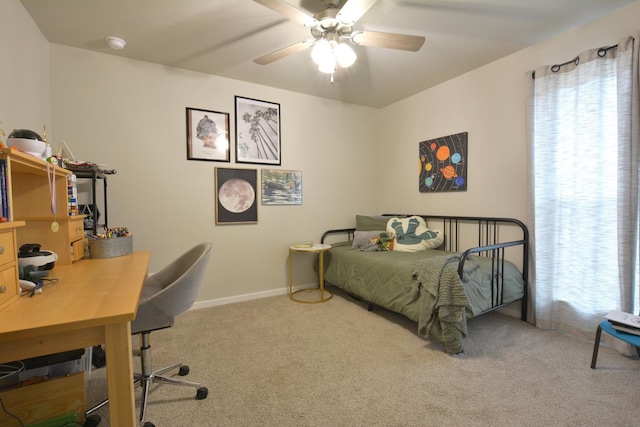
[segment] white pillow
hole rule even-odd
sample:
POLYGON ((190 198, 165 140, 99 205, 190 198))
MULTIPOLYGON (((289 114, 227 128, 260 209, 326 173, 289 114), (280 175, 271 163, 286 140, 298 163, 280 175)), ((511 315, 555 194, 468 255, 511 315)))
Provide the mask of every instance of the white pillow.
POLYGON ((425 220, 421 217, 417 216, 413 216, 406 218, 391 218, 387 223, 387 231, 395 233, 394 245, 393 250, 395 251, 414 252, 429 249, 433 249, 439 247, 443 242, 444 237, 440 230, 431 230, 427 228, 425 220))

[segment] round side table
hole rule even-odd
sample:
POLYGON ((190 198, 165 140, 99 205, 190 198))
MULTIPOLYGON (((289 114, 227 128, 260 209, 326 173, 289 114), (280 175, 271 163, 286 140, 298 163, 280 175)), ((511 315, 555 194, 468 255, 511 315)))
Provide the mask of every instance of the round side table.
POLYGON ((289 295, 290 299, 296 302, 309 304, 325 302, 332 298, 333 294, 331 292, 324 289, 324 253, 331 249, 331 245, 314 243, 311 247, 298 247, 294 245, 289 247, 289 255, 288 259, 289 269, 289 295), (292 254, 296 252, 318 253, 319 259, 319 288, 315 289, 303 289, 293 292, 292 265, 292 254), (309 291, 314 292, 320 291, 320 299, 314 300, 304 300, 296 298, 296 294, 309 291))

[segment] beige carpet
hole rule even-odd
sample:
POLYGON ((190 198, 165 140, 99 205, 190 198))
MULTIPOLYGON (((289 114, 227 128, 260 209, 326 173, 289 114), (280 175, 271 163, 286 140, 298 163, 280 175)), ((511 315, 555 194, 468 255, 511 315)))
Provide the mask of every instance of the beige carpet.
MULTIPOLYGON (((179 317, 175 327, 153 334, 154 366, 158 367, 182 360, 192 368, 188 377, 209 387, 209 398, 195 401, 195 391, 189 388, 160 386, 152 390, 147 418, 159 427, 196 426, 423 426, 449 425, 472 426, 630 426, 639 424, 638 391, 640 384, 640 361, 625 357, 606 347, 601 348, 597 370, 590 369, 592 344, 552 331, 545 331, 496 312, 469 321, 469 337, 465 339, 464 356, 448 356, 439 344, 421 338, 415 333, 416 325, 402 317, 381 309, 369 313, 363 304, 337 292, 328 303, 315 305, 297 304, 282 296, 192 311, 179 317)), ((103 369, 93 371, 87 396, 89 405, 95 403, 107 393, 103 369)), ((102 426, 108 425, 108 409, 101 409, 102 426)))

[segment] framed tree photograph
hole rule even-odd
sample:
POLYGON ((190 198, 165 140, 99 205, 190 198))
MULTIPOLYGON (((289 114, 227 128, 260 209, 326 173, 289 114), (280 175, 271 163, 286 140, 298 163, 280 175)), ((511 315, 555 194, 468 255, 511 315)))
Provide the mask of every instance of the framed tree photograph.
POLYGON ((229 114, 227 113, 198 109, 186 107, 186 114, 187 136, 187 160, 194 160, 230 162, 229 133, 229 114))
POLYGON ((215 220, 216 224, 244 224, 257 223, 257 169, 245 169, 223 168, 215 167, 215 187, 216 191, 215 196, 216 205, 215 214, 215 220))
POLYGON ((236 163, 250 163, 276 165, 281 165, 280 108, 280 104, 235 96, 236 146, 236 163))
POLYGON ((262 198, 261 196, 262 205, 302 205, 302 174, 300 170, 265 169, 261 169, 261 176, 262 198))

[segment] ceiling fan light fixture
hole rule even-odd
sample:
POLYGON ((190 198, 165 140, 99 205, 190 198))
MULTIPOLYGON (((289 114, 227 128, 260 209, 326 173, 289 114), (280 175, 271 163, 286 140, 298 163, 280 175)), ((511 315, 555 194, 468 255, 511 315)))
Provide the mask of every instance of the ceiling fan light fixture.
POLYGON ((361 40, 363 36, 363 32, 361 31, 354 31, 351 36, 351 40, 354 44, 359 45, 361 40))
POLYGON ((341 42, 339 43, 334 40, 330 41, 324 38, 315 41, 311 54, 312 59, 319 67, 319 71, 326 73, 334 73, 338 65, 343 68, 347 68, 354 64, 357 57, 357 55, 349 45, 341 42))
POLYGON ((347 44, 343 43, 339 43, 335 51, 335 55, 338 62, 342 68, 347 68, 351 66, 356 62, 357 56, 353 49, 347 44))
POLYGON ((336 18, 330 17, 326 17, 321 20, 319 25, 324 29, 335 29, 340 23, 336 18))
POLYGON ((322 39, 316 40, 313 47, 311 54, 312 59, 315 63, 319 65, 326 61, 329 58, 333 56, 332 48, 330 42, 323 38, 322 39))
POLYGON ((327 57, 323 62, 319 64, 319 71, 323 73, 332 74, 336 71, 336 62, 335 58, 332 54, 331 56, 327 57))

